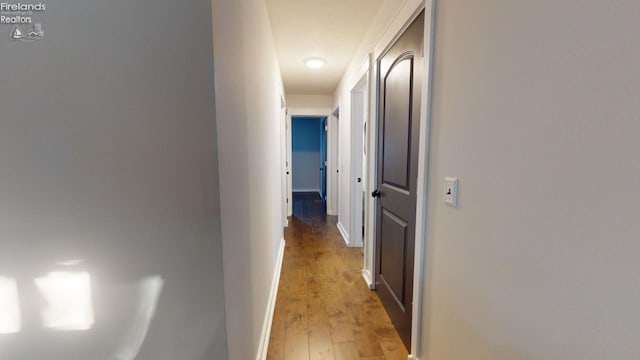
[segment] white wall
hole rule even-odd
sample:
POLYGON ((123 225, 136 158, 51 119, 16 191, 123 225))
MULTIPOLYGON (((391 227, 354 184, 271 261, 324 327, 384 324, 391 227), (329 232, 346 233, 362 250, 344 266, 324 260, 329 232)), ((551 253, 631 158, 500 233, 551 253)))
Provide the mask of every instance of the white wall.
MULTIPOLYGON (((0 277, 17 279, 21 325, 14 334, 0 334, 0 359, 190 360, 226 359, 226 348, 218 187, 217 152, 213 97, 211 20, 211 3, 204 0, 169 1, 165 0, 109 1, 61 0, 49 4, 41 18, 46 36, 37 43, 9 42, 9 26, 0 25, 0 178, 0 277), (93 323, 89 331, 56 331, 42 328, 46 325, 40 315, 44 302, 33 280, 54 271, 90 274, 90 286, 88 308, 93 308, 93 323)), ((67 283, 55 297, 74 293, 67 283)))
POLYGON ((428 327, 424 335, 424 359, 524 359, 639 359, 640 299, 640 251, 638 214, 640 174, 638 163, 640 130, 638 94, 640 90, 640 49, 638 43, 640 8, 636 0, 609 2, 585 0, 515 2, 506 0, 446 0, 437 4, 429 190, 427 267, 429 306, 423 317, 428 327), (451 208, 441 203, 444 176, 460 177, 459 208, 451 208))
POLYGON ((287 106, 290 108, 308 108, 317 109, 328 108, 332 108, 333 104, 333 95, 308 95, 290 94, 286 94, 287 106))
POLYGON ((276 264, 276 257, 283 235, 281 224, 281 164, 280 97, 283 93, 278 65, 265 4, 260 0, 241 0, 233 1, 213 0, 215 66, 220 163, 220 184, 227 326, 230 359, 252 359, 256 357, 276 264))

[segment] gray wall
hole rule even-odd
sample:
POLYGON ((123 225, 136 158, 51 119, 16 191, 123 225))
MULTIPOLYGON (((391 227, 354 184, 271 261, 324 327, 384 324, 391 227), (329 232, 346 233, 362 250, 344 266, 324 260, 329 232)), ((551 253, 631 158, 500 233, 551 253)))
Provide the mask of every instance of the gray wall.
POLYGON ((125 338, 137 320, 132 310, 141 299, 142 279, 155 275, 163 279, 157 310, 136 360, 205 360, 226 358, 226 348, 213 95, 211 9, 210 1, 126 0, 97 1, 64 0, 48 3, 42 22, 46 35, 42 41, 30 43, 8 42, 9 26, 0 27, 0 276, 15 278, 19 284, 22 319, 21 333, 0 335, 0 359, 131 359, 114 353, 132 339, 125 338), (38 314, 41 301, 34 289, 33 279, 55 270, 90 272, 95 322, 91 331, 44 331, 38 314), (56 263, 71 259, 83 259, 79 264, 68 268, 56 263))
POLYGON ((640 261, 639 223, 640 145, 640 78, 639 63, 640 3, 636 0, 607 2, 592 0, 543 1, 475 0, 437 1, 432 120, 431 130, 427 254, 427 283, 423 358, 434 360, 500 359, 591 360, 609 359, 628 360, 640 358, 638 335, 640 328, 640 261), (460 177, 459 208, 447 207, 442 200, 445 175, 460 177))

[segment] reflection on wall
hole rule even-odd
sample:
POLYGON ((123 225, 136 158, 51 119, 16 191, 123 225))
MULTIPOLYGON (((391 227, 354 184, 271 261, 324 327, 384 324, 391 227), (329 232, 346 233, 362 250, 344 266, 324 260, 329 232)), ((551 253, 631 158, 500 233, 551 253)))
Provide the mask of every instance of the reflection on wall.
POLYGON ((65 331, 80 330, 88 330, 94 325, 94 314, 91 293, 91 279, 88 272, 52 272, 43 277, 35 279, 35 283, 38 290, 46 303, 41 312, 42 321, 44 327, 52 329, 65 331))
POLYGON ((10 334, 20 332, 21 328, 20 311, 19 305, 17 284, 15 279, 0 276, 0 334, 10 334))
POLYGON ((132 325, 128 331, 124 336, 119 347, 114 354, 113 359, 120 360, 134 360, 138 353, 146 336, 155 313, 164 282, 160 276, 155 276, 144 279, 138 286, 138 303, 135 316, 132 320, 132 325))
MULTIPOLYGON (((71 359, 70 355, 76 351, 84 351, 88 359, 97 360, 133 360, 137 358, 156 313, 164 282, 160 275, 149 276, 136 281, 114 285, 96 284, 92 282, 91 274, 83 270, 48 271, 44 276, 22 283, 10 276, 0 276, 0 340, 12 333, 22 341, 6 343, 11 346, 0 346, 0 360, 11 359, 40 359, 46 348, 61 338, 57 336, 44 336, 40 329, 61 332, 95 330, 89 336, 71 337, 64 335, 65 339, 83 339, 79 342, 69 342, 57 349, 61 359, 71 359), (106 339, 115 335, 112 346, 106 347, 88 345, 93 341, 103 342, 107 333, 106 339), (103 307, 94 307, 94 297, 99 295, 103 307), (95 312, 102 312, 103 323, 96 322, 95 312), (25 314, 27 319, 34 318, 37 322, 25 321, 25 314), (15 357, 16 353, 27 357, 15 357)), ((81 261, 57 262, 56 265, 73 266, 79 265, 81 261)))

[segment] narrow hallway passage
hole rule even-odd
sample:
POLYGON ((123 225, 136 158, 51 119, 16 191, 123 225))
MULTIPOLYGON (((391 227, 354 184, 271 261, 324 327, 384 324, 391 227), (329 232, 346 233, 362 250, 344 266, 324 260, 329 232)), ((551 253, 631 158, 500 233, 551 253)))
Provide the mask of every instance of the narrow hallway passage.
POLYGON ((347 248, 336 227, 336 217, 326 215, 318 194, 296 194, 293 199, 294 214, 285 232, 286 246, 271 333, 267 360, 290 360, 323 359, 349 360, 370 359, 406 360, 408 354, 375 293, 368 289, 361 276, 363 255, 362 248, 347 248))

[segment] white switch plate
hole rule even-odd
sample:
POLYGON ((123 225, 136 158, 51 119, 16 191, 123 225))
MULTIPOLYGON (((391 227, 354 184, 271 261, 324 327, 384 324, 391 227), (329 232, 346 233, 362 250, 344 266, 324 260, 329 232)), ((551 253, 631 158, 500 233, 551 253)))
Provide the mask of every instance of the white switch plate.
POLYGON ((458 178, 450 177, 445 177, 445 181, 444 198, 445 203, 453 207, 457 207, 458 197, 458 178))

